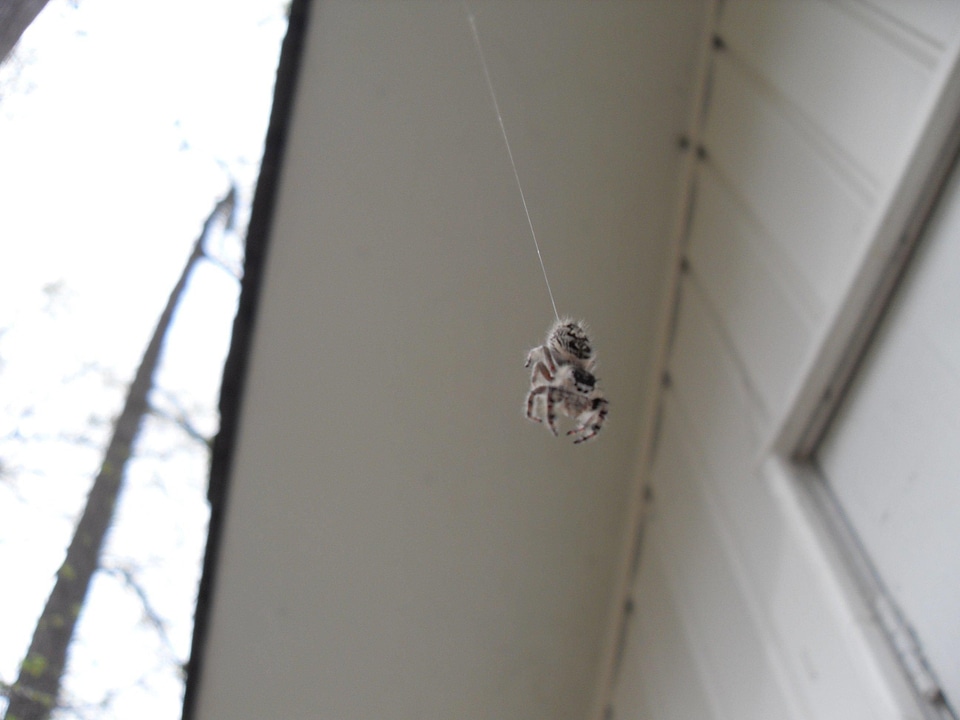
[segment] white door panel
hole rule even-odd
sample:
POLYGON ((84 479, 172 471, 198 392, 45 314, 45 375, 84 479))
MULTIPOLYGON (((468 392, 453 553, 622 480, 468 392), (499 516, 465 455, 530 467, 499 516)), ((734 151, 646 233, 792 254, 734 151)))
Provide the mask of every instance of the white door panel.
POLYGON ((960 175, 955 171, 925 238, 845 404, 819 455, 824 474, 888 590, 918 637, 922 649, 955 708, 960 702, 960 175))

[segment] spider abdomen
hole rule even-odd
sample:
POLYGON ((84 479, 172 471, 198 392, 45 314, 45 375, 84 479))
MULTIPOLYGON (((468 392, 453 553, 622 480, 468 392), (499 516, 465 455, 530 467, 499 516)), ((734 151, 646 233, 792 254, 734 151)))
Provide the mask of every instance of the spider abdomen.
POLYGON ((596 382, 595 376, 581 368, 573 367, 573 379, 576 389, 583 394, 589 394, 595 388, 596 382))

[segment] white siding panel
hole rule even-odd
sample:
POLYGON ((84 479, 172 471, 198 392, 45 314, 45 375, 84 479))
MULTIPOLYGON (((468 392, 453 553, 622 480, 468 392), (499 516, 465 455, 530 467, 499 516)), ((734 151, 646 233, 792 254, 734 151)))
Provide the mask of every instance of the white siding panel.
POLYGON ((960 4, 954 0, 889 0, 849 0, 850 5, 862 4, 889 17, 903 26, 906 31, 914 31, 924 38, 942 47, 948 45, 960 29, 960 4))
POLYGON ((759 628, 730 553, 729 537, 703 492, 704 477, 702 465, 694 461, 690 436, 668 402, 665 411, 653 477, 655 507, 651 523, 661 525, 653 548, 660 556, 683 623, 687 627, 723 716, 740 720, 801 717, 769 654, 773 649, 759 628))
POLYGON ((835 302, 849 277, 862 244, 869 216, 867 200, 822 152, 823 148, 801 133, 779 106, 772 103, 721 53, 717 59, 705 132, 706 147, 709 157, 762 224, 771 239, 779 244, 805 278, 815 289, 820 299, 829 306, 835 302))
POLYGON ((797 380, 805 357, 809 354, 813 335, 811 324, 793 297, 805 294, 802 288, 790 294, 787 287, 807 284, 797 282, 797 275, 788 273, 790 268, 776 267, 777 255, 766 251, 773 245, 737 200, 717 182, 716 177, 708 171, 701 174, 698 189, 698 200, 690 236, 688 254, 694 274, 717 311, 726 334, 731 338, 737 354, 757 388, 770 415, 775 416, 783 409, 788 390, 797 380))
POLYGON ((745 388, 740 374, 716 325, 710 321, 705 300, 691 281, 684 284, 682 308, 670 365, 675 404, 705 463, 709 489, 706 496, 708 501, 717 500, 739 548, 741 557, 754 577, 768 577, 778 563, 775 545, 765 542, 766 538, 777 535, 776 511, 769 493, 755 478, 752 469, 761 449, 760 440, 763 420, 745 388))
POLYGON ((759 442, 765 422, 749 386, 745 382, 745 374, 730 353, 727 344, 709 314, 708 305, 694 282, 687 280, 682 285, 681 308, 669 365, 672 384, 686 406, 694 411, 694 426, 699 442, 708 455, 723 458, 753 457, 759 449, 759 442))
POLYGON ((923 65, 916 56, 828 2, 785 0, 758 2, 754 0, 730 0, 724 7, 720 31, 732 52, 758 74, 833 143, 840 152, 846 154, 880 186, 889 185, 909 148, 918 109, 930 83, 932 69, 923 65))
POLYGON ((721 720, 721 716, 703 683, 695 652, 677 614, 677 602, 670 592, 651 532, 651 544, 643 559, 643 567, 633 594, 643 611, 632 615, 618 684, 613 697, 616 719, 621 720, 656 718, 660 720, 721 720))

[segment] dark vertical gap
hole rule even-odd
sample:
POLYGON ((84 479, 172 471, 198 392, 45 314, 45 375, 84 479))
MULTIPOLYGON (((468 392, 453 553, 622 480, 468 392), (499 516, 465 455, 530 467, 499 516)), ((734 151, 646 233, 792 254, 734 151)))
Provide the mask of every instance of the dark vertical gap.
POLYGON ((198 689, 202 681, 202 674, 228 497, 231 472, 238 431, 247 371, 274 216, 278 199, 278 192, 306 39, 311 0, 292 0, 289 7, 288 27, 279 58, 273 102, 246 240, 243 281, 228 354, 225 362, 219 403, 220 428, 213 444, 208 492, 210 515, 207 541, 198 593, 190 659, 187 664, 182 720, 192 720, 196 716, 198 689))

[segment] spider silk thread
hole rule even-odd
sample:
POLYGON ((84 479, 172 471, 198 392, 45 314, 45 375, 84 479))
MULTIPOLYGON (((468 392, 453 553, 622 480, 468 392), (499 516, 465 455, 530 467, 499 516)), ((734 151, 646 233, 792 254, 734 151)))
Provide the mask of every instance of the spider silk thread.
POLYGON ((479 57, 486 82, 494 107, 525 213, 536 250, 550 300, 558 322, 560 318, 550 284, 540 248, 523 190, 520 178, 511 148, 502 115, 491 78, 477 28, 475 18, 466 0, 462 0, 479 57))

